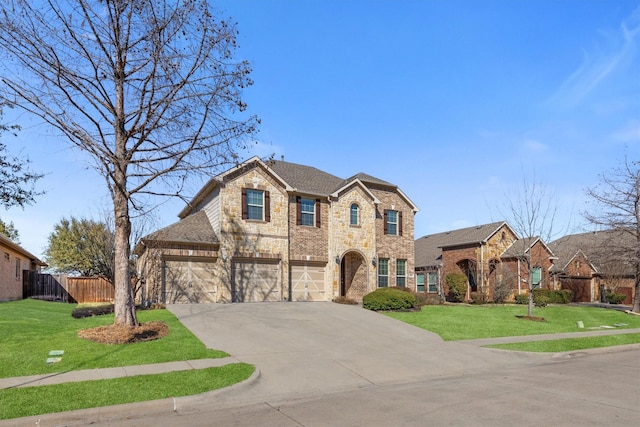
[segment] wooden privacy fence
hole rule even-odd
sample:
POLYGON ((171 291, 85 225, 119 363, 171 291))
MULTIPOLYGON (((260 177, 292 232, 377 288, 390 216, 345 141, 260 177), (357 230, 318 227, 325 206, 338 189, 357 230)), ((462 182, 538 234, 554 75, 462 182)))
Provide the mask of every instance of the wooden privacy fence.
POLYGON ((113 302, 114 298, 114 287, 105 279, 101 277, 69 277, 65 275, 59 275, 43 274, 31 271, 25 271, 23 282, 23 298, 31 298, 60 301, 74 303, 113 302))

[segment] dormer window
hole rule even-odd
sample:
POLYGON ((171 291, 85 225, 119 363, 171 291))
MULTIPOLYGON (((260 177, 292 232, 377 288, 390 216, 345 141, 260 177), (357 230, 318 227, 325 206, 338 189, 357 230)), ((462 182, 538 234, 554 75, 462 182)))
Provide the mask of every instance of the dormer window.
POLYGON ((356 203, 352 203, 350 207, 350 225, 355 226, 359 225, 359 207, 356 203))

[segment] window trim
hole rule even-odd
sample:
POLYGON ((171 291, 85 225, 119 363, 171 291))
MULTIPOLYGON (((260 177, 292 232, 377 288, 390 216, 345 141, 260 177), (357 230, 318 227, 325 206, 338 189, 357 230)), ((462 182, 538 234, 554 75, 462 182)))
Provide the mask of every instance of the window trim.
MULTIPOLYGON (((296 196, 296 225, 308 227, 312 227, 321 228, 321 200, 298 196, 296 196), (314 205, 313 214, 313 224, 302 224, 302 200, 306 200, 313 201, 313 207, 314 205)), ((309 214, 309 211, 304 213, 309 214)))
POLYGON ((256 222, 270 222, 270 192, 266 190, 257 189, 253 188, 242 188, 241 192, 242 204, 242 219, 244 220, 256 222), (262 215, 260 219, 253 218, 249 218, 249 212, 248 193, 249 191, 262 193, 262 215))
POLYGON ((383 258, 379 259, 378 260, 377 275, 378 279, 377 282, 377 286, 378 288, 387 287, 389 286, 389 259, 383 258), (386 271, 384 275, 380 273, 383 266, 384 264, 386 271), (381 278, 384 278, 384 284, 381 284, 381 278))
POLYGON ((401 287, 406 287, 407 285, 407 260, 405 259, 397 259, 396 262, 396 286, 401 287), (400 266, 403 265, 404 274, 400 275, 400 266), (404 282, 401 285, 400 282, 404 282))
POLYGON ((439 273, 431 271, 433 272, 427 272, 427 279, 426 288, 425 288, 427 293, 437 293, 438 291, 438 274, 439 273), (435 279, 433 285, 434 286, 434 290, 432 292, 429 288, 430 284, 429 277, 434 275, 435 279))
POLYGON ((349 210, 350 226, 360 226, 360 208, 358 204, 354 202, 350 206, 349 210), (354 214, 355 216, 355 223, 354 220, 354 214))
POLYGON ((402 215, 402 211, 395 210, 389 209, 384 209, 384 235, 391 235, 402 236, 403 231, 402 222, 403 217, 402 215), (394 212, 396 215, 396 222, 389 222, 389 213, 394 212), (395 233, 390 233, 390 225, 395 225, 395 233))

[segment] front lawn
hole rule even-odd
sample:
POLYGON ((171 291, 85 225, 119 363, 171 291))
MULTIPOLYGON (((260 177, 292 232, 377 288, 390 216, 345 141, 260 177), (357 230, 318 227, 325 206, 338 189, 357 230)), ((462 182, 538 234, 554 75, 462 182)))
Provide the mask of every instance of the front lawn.
POLYGON ((112 345, 102 344, 77 337, 79 330, 113 323, 113 315, 75 319, 70 316, 76 305, 70 304, 27 299, 0 304, 0 368, 0 377, 24 376, 96 368, 114 367, 197 359, 227 357, 225 352, 208 349, 167 310, 146 310, 138 312, 139 322, 160 321, 165 322, 169 327, 169 335, 159 340, 130 344, 112 345), (51 364, 45 363, 51 350, 64 350, 60 362, 51 364))
POLYGON ((477 306, 455 305, 432 305, 423 307, 420 312, 395 312, 385 313, 389 316, 438 334, 446 341, 513 336, 589 331, 602 326, 625 328, 640 328, 640 317, 626 314, 616 310, 588 307, 564 306, 560 305, 534 309, 534 316, 543 317, 545 322, 534 321, 520 318, 527 315, 527 307, 520 305, 481 305, 477 306), (578 328, 577 321, 582 321, 584 328, 578 328))

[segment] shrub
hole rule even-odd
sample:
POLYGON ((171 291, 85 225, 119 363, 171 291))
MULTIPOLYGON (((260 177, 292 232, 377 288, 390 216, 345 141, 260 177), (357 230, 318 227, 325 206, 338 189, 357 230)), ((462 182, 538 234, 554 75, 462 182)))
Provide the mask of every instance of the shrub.
POLYGON ((416 299, 418 307, 429 305, 439 305, 444 302, 441 296, 437 294, 420 292, 415 292, 414 295, 416 299))
POLYGON ((527 305, 529 301, 529 297, 528 294, 519 294, 515 296, 515 300, 516 304, 527 305))
POLYGON ((513 282, 510 277, 504 277, 500 280, 496 281, 494 288, 494 293, 493 298, 494 302, 498 303, 502 303, 508 299, 512 295, 513 289, 513 282))
POLYGON ((537 296, 536 297, 534 293, 534 305, 537 307, 546 307, 549 303, 549 299, 550 298, 545 295, 541 295, 537 296))
POLYGON ((363 296, 363 307, 367 309, 377 311, 410 309, 417 307, 417 302, 415 297, 411 291, 407 292, 397 288, 380 288, 363 296))
POLYGON ((110 314, 114 312, 114 307, 111 303, 111 305, 89 306, 79 307, 73 310, 71 314, 73 318, 82 318, 103 315, 110 314))
POLYGON ((488 296, 482 292, 471 292, 471 299, 474 304, 484 304, 488 302, 488 296))
POLYGON ((624 294, 610 293, 606 295, 605 296, 605 300, 611 304, 618 304, 622 303, 625 299, 626 297, 624 294))
POLYGON ((570 303, 573 299, 573 292, 570 290, 554 290, 538 288, 533 290, 534 303, 537 298, 541 297, 545 297, 548 299, 548 303, 557 304, 565 304, 570 303))
POLYGON ((453 302, 463 302, 466 294, 467 288, 467 278, 464 274, 458 273, 450 273, 446 275, 445 281, 449 288, 448 299, 453 302))

